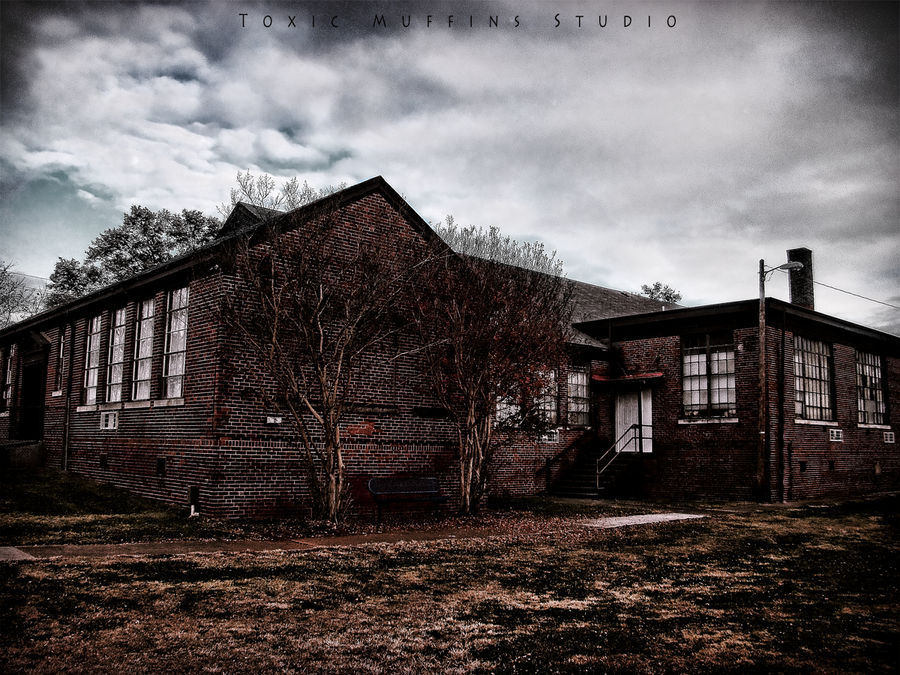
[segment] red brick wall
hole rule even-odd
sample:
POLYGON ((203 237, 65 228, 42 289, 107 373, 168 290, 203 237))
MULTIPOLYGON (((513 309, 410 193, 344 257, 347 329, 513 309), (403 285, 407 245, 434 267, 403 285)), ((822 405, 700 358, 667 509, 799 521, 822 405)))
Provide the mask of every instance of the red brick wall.
MULTIPOLYGON (((897 431, 900 426, 900 359, 890 357, 885 359, 883 376, 888 382, 888 407, 889 423, 875 427, 858 424, 857 411, 856 354, 853 346, 837 343, 832 345, 835 386, 836 415, 833 424, 797 423, 794 412, 793 333, 787 332, 785 342, 785 363, 788 376, 785 383, 785 447, 783 492, 786 499, 793 500, 832 496, 845 496, 879 491, 900 489, 900 445, 884 443, 884 431, 897 431), (843 442, 829 441, 829 429, 840 429, 843 434, 843 442)), ((814 335, 802 334, 813 339, 814 335)))
MULTIPOLYGON (((653 498, 753 499, 758 453, 758 331, 755 327, 735 330, 737 399, 737 423, 714 422, 697 424, 678 423, 682 413, 681 366, 681 335, 620 342, 616 346, 629 373, 663 371, 664 377, 653 383, 653 455, 645 459, 644 492, 653 498)), ((875 430, 857 425, 857 405, 855 351, 850 345, 833 344, 837 416, 835 425, 797 424, 794 413, 793 336, 789 331, 785 336, 784 365, 784 431, 783 468, 779 461, 779 355, 781 351, 781 331, 770 326, 767 331, 768 445, 768 499, 800 499, 833 495, 844 496, 900 487, 900 445, 884 443, 883 431, 897 429, 900 403, 900 365, 897 358, 886 358, 890 425, 875 430), (828 441, 828 428, 842 428, 845 441, 838 443, 828 441), (779 480, 783 480, 783 490, 779 490, 779 480)), ((599 394, 600 410, 608 410, 605 421, 612 430, 614 395, 608 390, 599 394)))

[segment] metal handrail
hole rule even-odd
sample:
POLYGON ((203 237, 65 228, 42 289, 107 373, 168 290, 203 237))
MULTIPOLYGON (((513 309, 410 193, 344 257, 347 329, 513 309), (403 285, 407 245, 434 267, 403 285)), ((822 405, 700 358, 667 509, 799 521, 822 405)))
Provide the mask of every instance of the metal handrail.
POLYGON ((633 424, 626 429, 620 436, 596 461, 596 486, 599 491, 600 487, 600 477, 624 449, 631 443, 635 442, 639 437, 637 431, 640 431, 640 438, 643 439, 642 425, 637 424, 633 424), (619 448, 620 442, 630 433, 633 436, 619 448), (601 468, 601 463, 605 461, 605 463, 601 468))

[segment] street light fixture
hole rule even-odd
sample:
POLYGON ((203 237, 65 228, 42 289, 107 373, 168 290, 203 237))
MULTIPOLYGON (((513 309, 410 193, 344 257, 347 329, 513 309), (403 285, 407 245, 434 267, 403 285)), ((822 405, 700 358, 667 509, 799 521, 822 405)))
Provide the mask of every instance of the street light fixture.
POLYGON ((767 455, 768 401, 766 323, 765 300, 765 283, 768 277, 776 271, 781 270, 790 271, 803 269, 803 263, 796 261, 791 261, 775 267, 766 267, 764 260, 759 259, 759 364, 758 429, 759 433, 756 482, 761 500, 765 486, 765 476, 768 459, 767 455))

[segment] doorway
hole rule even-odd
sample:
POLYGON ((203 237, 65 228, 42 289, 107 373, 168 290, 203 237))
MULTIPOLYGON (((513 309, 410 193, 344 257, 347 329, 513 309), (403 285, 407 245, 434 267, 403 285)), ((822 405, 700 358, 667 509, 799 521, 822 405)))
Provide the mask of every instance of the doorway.
POLYGON ((639 391, 624 391, 616 394, 615 403, 615 419, 616 437, 619 441, 618 452, 640 452, 649 453, 653 451, 652 416, 652 391, 647 388, 639 391), (638 434, 625 434, 632 425, 639 425, 642 433, 638 434))
POLYGON ((45 382, 46 376, 46 362, 42 359, 23 363, 22 378, 22 385, 16 437, 21 440, 43 440, 45 382))

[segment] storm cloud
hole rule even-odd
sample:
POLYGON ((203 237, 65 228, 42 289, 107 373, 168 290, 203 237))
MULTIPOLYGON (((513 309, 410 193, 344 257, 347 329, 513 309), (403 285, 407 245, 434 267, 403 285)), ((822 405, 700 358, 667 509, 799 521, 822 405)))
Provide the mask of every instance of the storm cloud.
MULTIPOLYGON (((3 3, 2 11, 2 156, 0 248, 25 273, 48 277, 57 256, 77 257, 96 234, 116 223, 131 204, 215 213, 240 170, 264 171, 283 178, 297 175, 315 185, 351 183, 381 174, 427 219, 498 226, 518 239, 539 239, 560 254, 571 277, 628 290, 659 279, 681 290, 688 305, 755 297, 758 259, 780 265, 788 247, 812 248, 818 281, 900 305, 900 156, 897 4, 690 3, 373 3, 3 3)), ((817 309, 900 333, 900 312, 819 286, 817 309)), ((769 294, 785 298, 786 282, 779 274, 770 281, 769 294)))

